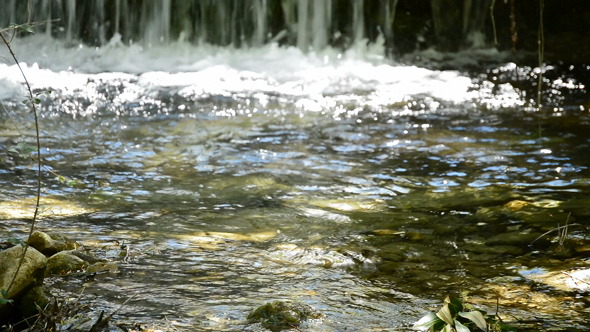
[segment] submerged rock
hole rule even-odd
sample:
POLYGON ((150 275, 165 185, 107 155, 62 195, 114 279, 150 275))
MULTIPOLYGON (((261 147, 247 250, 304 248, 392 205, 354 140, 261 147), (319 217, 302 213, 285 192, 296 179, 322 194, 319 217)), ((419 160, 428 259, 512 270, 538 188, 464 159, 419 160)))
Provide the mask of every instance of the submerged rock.
POLYGON ((247 317, 248 321, 252 323, 260 322, 262 326, 272 331, 279 331, 299 326, 304 321, 310 319, 319 319, 323 317, 322 314, 310 306, 306 304, 283 301, 275 301, 265 304, 252 311, 247 317))
POLYGON ((282 244, 271 247, 267 256, 274 262, 282 264, 296 264, 303 265, 308 264, 320 266, 327 268, 362 266, 368 267, 374 264, 370 259, 359 253, 342 249, 338 250, 334 250, 318 247, 300 247, 294 244, 282 244))
POLYGON ((522 246, 526 246, 532 243, 539 237, 540 233, 527 229, 528 230, 501 233, 490 237, 485 241, 486 244, 491 246, 498 245, 507 245, 522 246))
MULTIPOLYGON (((66 199, 50 196, 41 197, 40 203, 41 205, 49 208, 40 210, 38 216, 40 219, 48 217, 62 217, 79 215, 95 211, 83 207, 72 201, 66 199)), ((33 211, 30 207, 36 205, 36 200, 34 196, 26 199, 20 199, 13 201, 6 201, 0 202, 0 218, 7 219, 29 219, 33 217, 33 211)))

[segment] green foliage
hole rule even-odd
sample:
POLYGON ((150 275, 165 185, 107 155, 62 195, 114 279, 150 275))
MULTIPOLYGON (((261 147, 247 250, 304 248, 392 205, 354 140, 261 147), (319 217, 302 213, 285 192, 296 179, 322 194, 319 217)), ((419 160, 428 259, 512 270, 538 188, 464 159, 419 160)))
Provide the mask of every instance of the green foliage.
POLYGON ((54 173, 56 176, 56 178, 60 183, 73 188, 87 188, 86 184, 81 181, 80 180, 67 177, 54 173))
POLYGON ((436 313, 429 313, 416 322, 413 327, 421 331, 436 332, 440 331, 445 332, 471 332, 475 327, 477 332, 477 330, 488 331, 488 324, 484 315, 480 311, 474 310, 468 310, 459 299, 447 296, 444 301, 443 307, 436 313))
POLYGON ((26 24, 12 24, 8 26, 5 30, 10 30, 21 31, 29 33, 34 34, 35 32, 33 25, 25 23, 26 24))
POLYGON ((39 105, 41 102, 41 97, 48 97, 52 92, 52 90, 48 90, 40 92, 39 92, 35 94, 33 98, 28 98, 23 100, 22 103, 28 106, 31 106, 31 104, 39 105))
POLYGON ((15 153, 17 155, 22 158, 26 158, 30 157, 31 153, 35 152, 36 148, 33 147, 27 143, 23 141, 19 142, 17 145, 9 149, 9 152, 15 153))

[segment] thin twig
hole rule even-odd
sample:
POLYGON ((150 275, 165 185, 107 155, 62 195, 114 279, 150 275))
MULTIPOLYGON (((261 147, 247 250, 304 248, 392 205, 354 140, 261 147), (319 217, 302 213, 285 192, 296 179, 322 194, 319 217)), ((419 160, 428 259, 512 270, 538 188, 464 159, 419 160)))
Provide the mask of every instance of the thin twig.
POLYGON ((491 4, 490 5, 490 16, 492 27, 493 32, 494 44, 496 47, 498 44, 497 33, 496 24, 495 20, 494 13, 495 0, 492 0, 491 4))
POLYGON ((45 24, 48 22, 57 22, 61 21, 60 17, 55 19, 41 21, 37 21, 33 22, 28 21, 27 23, 21 24, 12 24, 7 27, 3 28, 0 28, 0 32, 12 31, 23 25, 34 26, 45 24))
POLYGON ((26 85, 34 117, 37 151, 37 188, 35 208, 27 240, 25 243, 24 249, 18 266, 14 275, 6 291, 7 293, 13 285, 24 260, 28 247, 28 241, 34 231, 37 218, 39 213, 41 192, 42 169, 41 156, 41 151, 40 134, 38 116, 34 97, 32 91, 32 89, 24 72, 18 61, 18 60, 9 43, 2 33, 0 33, 0 37, 6 46, 14 61, 21 73, 26 85))
POLYGON ((510 0, 510 22, 511 40, 512 46, 511 51, 512 55, 515 55, 516 51, 516 47, 518 40, 518 33, 517 28, 516 15, 515 0, 510 0))
POLYGON ((558 233, 561 229, 566 228, 573 226, 580 226, 584 228, 586 228, 587 227, 581 224, 574 223, 574 224, 565 225, 563 226, 559 226, 551 230, 546 232, 539 236, 530 243, 529 246, 543 237, 553 232, 558 231, 558 233))
POLYGON ((131 296, 126 300, 114 311, 105 318, 103 318, 104 316, 104 311, 101 311, 101 312, 97 320, 90 329, 89 332, 94 332, 98 331, 102 328, 107 326, 109 322, 115 314, 125 306, 127 302, 129 302, 134 296, 135 298, 135 294, 131 296))
POLYGON ((499 295, 496 299, 496 308, 495 317, 500 321, 502 321, 501 317, 499 315, 499 295))
POLYGON ((537 85, 537 106, 539 114, 538 121, 538 135, 540 138, 542 133, 541 122, 542 112, 543 78, 543 74, 544 68, 543 64, 544 60, 544 49, 545 45, 544 28, 543 18, 544 8, 544 0, 539 0, 539 16, 538 39, 538 63, 539 69, 537 85))
POLYGON ((564 228, 560 231, 558 232, 559 234, 559 246, 563 246, 564 243, 567 238, 568 230, 568 226, 571 215, 571 212, 569 212, 565 222, 564 228))
POLYGON ((578 281, 585 284, 590 286, 590 282, 583 280, 574 276, 567 272, 564 271, 560 272, 568 276, 576 281, 578 281))

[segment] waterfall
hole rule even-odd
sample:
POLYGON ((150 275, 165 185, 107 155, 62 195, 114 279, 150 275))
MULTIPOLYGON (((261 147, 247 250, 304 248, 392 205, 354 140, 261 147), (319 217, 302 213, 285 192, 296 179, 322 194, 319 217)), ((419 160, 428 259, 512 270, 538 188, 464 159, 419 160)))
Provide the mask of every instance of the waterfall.
POLYGON ((352 22, 353 32, 353 42, 359 42, 363 39, 364 35, 364 21, 363 17, 364 11, 364 0, 353 0, 353 18, 352 22))
MULTIPOLYGON (((67 13, 67 17, 66 40, 70 41, 71 40, 72 40, 74 36, 72 34, 74 30, 75 25, 76 11, 76 0, 67 0, 66 7, 67 13)), ((50 11, 46 13, 50 19, 51 17, 51 11, 50 11)), ((49 30, 45 32, 51 35, 51 30, 49 30)))
POLYGON ((104 22, 108 22, 105 16, 105 0, 96 0, 95 7, 94 16, 95 20, 93 21, 92 28, 95 32, 96 39, 98 44, 105 44, 107 40, 106 31, 107 26, 105 26, 104 22))
POLYGON ((254 12, 256 16, 256 27, 254 32, 253 45, 256 46, 261 46, 265 42, 265 38, 267 27, 267 9, 268 7, 267 0, 254 0, 254 12))
POLYGON ((161 0, 154 3, 146 2, 143 3, 144 7, 141 13, 146 16, 141 19, 143 35, 143 41, 149 46, 169 42, 170 35, 171 13, 171 0, 161 0))
POLYGON ((309 9, 308 5, 310 0, 299 0, 298 3, 298 8, 297 39, 297 46, 301 49, 305 50, 308 48, 309 34, 310 32, 308 28, 309 9))
POLYGON ((321 49, 328 45, 329 31, 329 26, 326 24, 332 20, 330 16, 332 8, 331 7, 331 0, 326 0, 324 1, 314 1, 312 21, 311 29, 313 36, 312 45, 314 49, 321 49))
POLYGON ((476 5, 471 3, 473 0, 465 0, 464 14, 463 33, 466 42, 472 44, 468 46, 480 47, 485 46, 484 34, 483 30, 489 14, 489 10, 492 0, 486 0, 478 1, 476 5))
MULTIPOLYGON (((27 1, 7 0, 0 13, 0 28, 13 23, 40 22, 36 27, 37 31, 66 41, 71 44, 82 43, 99 46, 106 44, 114 37, 125 43, 141 43, 147 47, 179 40, 196 44, 208 44, 238 47, 257 47, 269 42, 277 42, 283 45, 294 45, 305 51, 322 49, 328 46, 347 48, 357 43, 385 43, 390 51, 393 45, 394 22, 399 0, 143 0, 96 0, 92 1, 70 0, 45 0, 27 1)), ((466 45, 465 41, 481 32, 491 0, 476 2, 472 0, 430 0, 432 22, 437 40, 445 49, 447 45, 466 45)), ((416 32, 423 31, 428 22, 424 21, 424 25, 413 28, 416 32)), ((414 4, 403 4, 405 12, 414 4)))
POLYGON ((437 45, 444 50, 453 50, 463 46, 472 46, 479 47, 484 46, 483 35, 483 28, 487 18, 487 14, 492 0, 481 0, 474 3, 473 0, 463 0, 462 2, 455 0, 431 0, 432 16, 433 24, 437 41, 437 45))

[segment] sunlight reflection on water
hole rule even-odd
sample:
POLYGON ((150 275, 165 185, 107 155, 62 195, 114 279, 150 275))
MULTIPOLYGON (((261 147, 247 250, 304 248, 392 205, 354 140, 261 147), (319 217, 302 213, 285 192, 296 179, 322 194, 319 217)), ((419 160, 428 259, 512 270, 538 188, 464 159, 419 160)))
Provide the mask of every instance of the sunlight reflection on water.
MULTIPOLYGON (((119 272, 97 274, 94 281, 85 282, 89 293, 105 296, 91 299, 99 307, 114 309, 123 301, 121 294, 137 296, 128 305, 130 317, 147 320, 175 317, 191 328, 218 330, 253 330, 243 319, 254 306, 277 298, 303 301, 322 309, 329 319, 311 324, 311 329, 332 331, 408 326, 425 308, 442 299, 442 294, 487 287, 498 274, 515 275, 512 286, 526 286, 509 267, 547 251, 550 241, 531 249, 530 241, 569 218, 562 206, 571 200, 572 218, 584 218, 587 208, 588 166, 586 131, 572 129, 568 141, 562 135, 572 127, 549 122, 545 139, 533 138, 539 119, 520 116, 521 95, 512 85, 473 80, 467 74, 394 64, 386 59, 375 60, 326 54, 303 54, 297 50, 269 45, 261 49, 204 51, 196 50, 190 57, 157 62, 146 68, 150 56, 135 49, 78 50, 74 70, 63 71, 63 53, 25 68, 36 90, 53 88, 55 92, 41 100, 45 164, 59 174, 80 181, 71 188, 48 174, 44 179, 54 195, 92 207, 94 211, 66 217, 56 215, 42 223, 43 228, 64 231, 106 257, 120 262, 119 272), (130 249, 122 262, 120 256, 123 246, 130 249), (94 55, 98 62, 84 63, 94 55)), ((4 152, 0 177, 2 198, 31 196, 34 190, 32 162, 13 153, 4 152)), ((0 64, 1 100, 30 131, 27 112, 20 104, 20 80, 14 66, 0 64)), ((503 309, 515 315, 540 308, 521 308, 509 302, 503 309)), ((11 147, 19 135, 6 132, 1 144, 11 147)), ((25 228, 21 220, 11 220, 10 230, 25 228)), ((75 288, 79 280, 61 286, 75 288)), ((550 313, 561 319, 557 308, 550 313)), ((15 45, 25 51, 31 45, 15 45)))

